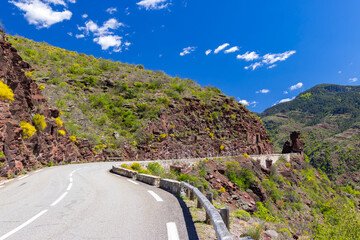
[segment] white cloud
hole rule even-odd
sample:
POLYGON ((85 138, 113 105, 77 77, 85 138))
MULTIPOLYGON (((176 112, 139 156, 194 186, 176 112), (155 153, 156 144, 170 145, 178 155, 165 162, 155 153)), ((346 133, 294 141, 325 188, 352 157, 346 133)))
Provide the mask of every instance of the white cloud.
POLYGON ((229 49, 224 51, 225 54, 232 53, 238 51, 239 51, 239 47, 235 46, 233 47, 232 47, 229 49))
POLYGON ((219 46, 219 47, 214 50, 215 55, 216 54, 223 50, 230 45, 227 43, 225 43, 219 46))
POLYGON ((76 3, 76 0, 68 0, 68 2, 72 3, 76 3))
POLYGON ((352 78, 349 78, 349 81, 352 82, 357 82, 358 80, 358 78, 356 77, 352 78))
POLYGON ((135 3, 141 7, 147 8, 145 9, 147 10, 156 10, 163 9, 168 7, 169 3, 165 3, 168 1, 166 0, 142 0, 142 1, 135 3))
POLYGON ((114 52, 118 52, 121 51, 121 41, 122 37, 115 35, 108 35, 104 36, 95 37, 93 41, 97 43, 101 46, 102 50, 106 50, 110 48, 111 47, 113 48, 114 52))
POLYGON ((282 103, 291 101, 295 99, 295 97, 291 98, 286 98, 279 101, 279 103, 282 103))
POLYGON ((292 55, 296 53, 295 49, 290 51, 287 51, 283 53, 271 54, 269 54, 269 53, 263 56, 263 63, 267 65, 271 65, 279 61, 284 61, 292 55))
POLYGON ((83 18, 87 18, 89 16, 87 14, 83 14, 82 17, 83 18))
POLYGON ((117 12, 117 8, 109 7, 111 8, 109 8, 105 11, 109 13, 110 14, 114 14, 112 13, 117 12))
POLYGON ((209 50, 206 50, 205 54, 208 55, 213 51, 211 49, 207 49, 209 50))
POLYGON ((270 90, 268 89, 262 89, 258 91, 255 92, 257 93, 261 93, 265 94, 270 92, 270 90))
POLYGON ((183 48, 183 50, 180 54, 180 56, 183 56, 192 53, 190 52, 194 52, 196 49, 196 47, 192 47, 188 46, 190 47, 183 48))
POLYGON ((259 59, 259 55, 255 52, 254 51, 252 52, 247 52, 241 55, 237 55, 237 59, 242 60, 248 61, 252 61, 258 59, 259 59))
POLYGON ((255 62, 257 63, 254 63, 248 66, 247 66, 243 68, 247 70, 251 68, 252 68, 253 71, 257 69, 257 68, 262 66, 264 65, 260 62, 255 62))
POLYGON ((70 36, 73 36, 73 33, 71 32, 66 33, 70 36))
POLYGON ((82 38, 86 37, 85 36, 84 34, 76 34, 75 36, 77 39, 82 38))
POLYGON ((248 101, 244 99, 243 100, 239 100, 239 104, 240 103, 246 106, 251 106, 255 107, 257 103, 256 101, 248 101))
POLYGON ((287 94, 288 94, 288 91, 285 91, 282 93, 287 94))
POLYGON ((338 70, 338 74, 341 74, 342 73, 341 69, 339 72, 338 70))
MULTIPOLYGON (((48 28, 54 24, 61 22, 65 20, 70 20, 72 16, 72 12, 68 11, 66 7, 66 3, 62 0, 15 0, 11 0, 8 2, 13 4, 22 11, 25 12, 24 17, 29 23, 34 25, 38 28, 48 28), (50 4, 56 5, 60 5, 64 6, 63 11, 57 11, 52 8, 50 4)), ((68 1, 73 3, 74 1, 68 1)))
POLYGON ((129 8, 127 7, 124 12, 125 12, 126 15, 130 15, 129 8))
POLYGON ((301 82, 300 82, 296 84, 291 86, 289 89, 291 91, 298 89, 301 89, 299 88, 303 87, 303 83, 301 82))
POLYGON ((266 68, 271 69, 277 66, 277 64, 272 64, 274 65, 270 65, 269 67, 266 68))
POLYGON ((97 25, 94 21, 88 20, 83 27, 78 27, 79 31, 83 31, 83 34, 76 34, 81 38, 86 36, 84 35, 90 35, 91 32, 94 37, 93 41, 101 46, 102 50, 107 50, 111 47, 113 52, 121 52, 123 46, 127 50, 131 43, 126 41, 123 45, 122 42, 122 37, 115 34, 113 31, 125 25, 114 18, 112 18, 103 23, 101 27, 97 25))

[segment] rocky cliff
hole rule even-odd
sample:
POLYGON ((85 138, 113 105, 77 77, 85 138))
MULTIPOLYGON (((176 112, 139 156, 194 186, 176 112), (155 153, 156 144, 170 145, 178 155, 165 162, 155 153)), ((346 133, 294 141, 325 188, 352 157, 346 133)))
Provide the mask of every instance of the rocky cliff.
POLYGON ((14 100, 12 101, 0 98, 0 177, 7 177, 18 174, 25 170, 48 164, 66 162, 74 162, 86 160, 91 161, 95 160, 92 148, 87 140, 83 139, 70 139, 65 128, 58 125, 55 119, 60 116, 58 109, 50 108, 47 103, 47 99, 42 95, 38 85, 29 77, 26 76, 26 72, 32 71, 30 65, 22 60, 17 51, 7 40, 4 32, 0 31, 0 80, 12 90, 14 100), (25 122, 32 126, 34 118, 37 114, 44 117, 45 124, 40 128, 31 136, 24 135, 24 128, 20 127, 21 122, 25 122))

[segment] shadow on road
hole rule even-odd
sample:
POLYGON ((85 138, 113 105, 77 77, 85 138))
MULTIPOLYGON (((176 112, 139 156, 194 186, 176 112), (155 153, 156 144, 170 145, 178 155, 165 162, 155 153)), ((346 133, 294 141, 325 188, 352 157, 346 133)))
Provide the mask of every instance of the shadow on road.
POLYGON ((197 234, 195 226, 193 221, 192 218, 191 214, 186 204, 185 203, 181 198, 177 197, 177 198, 182 209, 185 221, 188 234, 188 239, 193 240, 199 240, 199 238, 197 234))

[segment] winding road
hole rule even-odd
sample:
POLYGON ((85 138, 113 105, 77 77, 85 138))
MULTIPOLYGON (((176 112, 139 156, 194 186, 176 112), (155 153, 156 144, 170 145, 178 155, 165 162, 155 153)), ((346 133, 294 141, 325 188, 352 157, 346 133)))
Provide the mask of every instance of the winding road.
POLYGON ((182 201, 171 194, 158 188, 110 173, 109 169, 116 163, 100 163, 76 164, 41 169, 19 177, 8 182, 0 182, 0 240, 9 239, 25 239, 29 240, 60 239, 127 239, 131 240, 144 239, 174 240, 181 239, 198 239, 191 217, 186 207, 182 201))

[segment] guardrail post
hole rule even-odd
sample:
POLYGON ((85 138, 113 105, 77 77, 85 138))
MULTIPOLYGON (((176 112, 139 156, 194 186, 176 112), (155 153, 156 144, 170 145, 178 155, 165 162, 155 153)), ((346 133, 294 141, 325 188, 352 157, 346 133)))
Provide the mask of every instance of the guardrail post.
MULTIPOLYGON (((212 205, 213 201, 213 193, 208 193, 207 192, 206 197, 210 202, 212 205)), ((206 212, 206 218, 205 222, 208 224, 209 224, 211 223, 209 214, 206 212)))
MULTIPOLYGON (((191 190, 187 188, 186 189, 186 195, 189 199, 190 195, 191 190)), ((189 180, 184 181, 189 184, 189 180)))
MULTIPOLYGON (((194 193, 191 189, 190 194, 190 200, 194 201, 193 200, 195 199, 194 194, 194 193)), ((194 186, 195 184, 195 182, 191 182, 191 185, 194 186)))
POLYGON ((229 207, 224 207, 220 209, 220 214, 228 230, 230 230, 230 212, 229 207))
MULTIPOLYGON (((200 201, 198 197, 197 202, 197 208, 201 208, 202 206, 200 201)), ((203 193, 203 186, 198 186, 198 190, 202 193, 203 193)))

